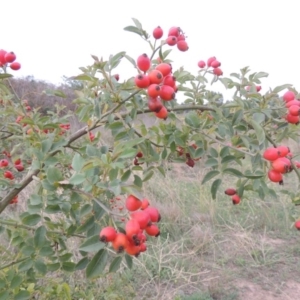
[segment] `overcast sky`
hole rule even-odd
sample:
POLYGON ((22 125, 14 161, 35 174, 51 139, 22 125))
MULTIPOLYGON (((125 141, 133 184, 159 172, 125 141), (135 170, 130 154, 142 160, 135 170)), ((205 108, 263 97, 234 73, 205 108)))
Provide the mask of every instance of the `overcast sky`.
MULTIPOLYGON (((299 12, 296 0, 283 0, 264 1, 258 0, 246 1, 242 0, 170 1, 154 0, 150 1, 132 0, 125 1, 117 0, 113 1, 89 0, 82 1, 44 0, 8 0, 1 3, 1 23, 0 48, 15 52, 23 68, 19 71, 11 71, 18 76, 32 75, 36 78, 56 83, 60 82, 63 75, 71 76, 80 74, 79 67, 92 64, 91 54, 106 58, 123 50, 134 58, 145 52, 150 54, 150 49, 146 43, 136 35, 123 30, 124 26, 133 25, 131 18, 137 18, 149 34, 158 25, 162 27, 166 33, 171 26, 180 26, 188 36, 189 52, 179 52, 175 47, 171 55, 175 68, 182 66, 195 74, 198 70, 197 64, 199 60, 214 56, 222 63, 224 77, 246 66, 250 66, 252 71, 264 71, 270 74, 269 78, 262 83, 263 91, 280 84, 291 83, 297 88, 299 81, 300 58, 298 45, 299 35, 299 12)), ((135 70, 126 63, 115 71, 120 74, 120 80, 136 75, 135 70)))

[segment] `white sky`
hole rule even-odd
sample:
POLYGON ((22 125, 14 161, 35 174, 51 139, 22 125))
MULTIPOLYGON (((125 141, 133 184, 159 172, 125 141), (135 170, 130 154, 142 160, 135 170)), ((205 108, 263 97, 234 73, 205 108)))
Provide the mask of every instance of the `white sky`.
MULTIPOLYGON (((190 48, 187 52, 179 52, 175 46, 169 57, 174 61, 173 69, 182 66, 195 74, 198 70, 197 64, 199 60, 214 56, 222 63, 224 77, 248 65, 252 71, 263 71, 270 74, 267 80, 263 79, 263 91, 280 84, 291 83, 297 88, 299 81, 300 58, 298 45, 299 35, 299 18, 297 1, 291 0, 257 1, 233 0, 179 1, 157 0, 147 1, 137 0, 119 1, 87 0, 83 1, 43 0, 8 0, 1 3, 1 23, 0 48, 15 52, 23 68, 19 71, 11 71, 18 76, 32 75, 37 79, 47 80, 56 83, 60 81, 63 75, 71 76, 80 74, 79 67, 91 64, 93 61, 90 55, 94 54, 105 59, 110 55, 123 51, 134 58, 143 53, 150 53, 150 47, 137 35, 123 30, 124 26, 133 25, 131 18, 137 18, 149 34, 157 25, 161 26, 166 34, 170 26, 180 26, 188 36, 187 41, 190 48)), ((125 62, 115 72, 120 74, 120 81, 136 75, 135 69, 131 69, 129 63, 125 62)))

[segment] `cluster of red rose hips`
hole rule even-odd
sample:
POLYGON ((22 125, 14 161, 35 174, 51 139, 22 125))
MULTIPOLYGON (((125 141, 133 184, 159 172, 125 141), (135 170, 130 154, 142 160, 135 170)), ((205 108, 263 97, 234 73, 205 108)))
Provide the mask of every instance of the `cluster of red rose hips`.
POLYGON ((126 253, 137 257, 141 252, 145 252, 147 249, 146 242, 147 238, 146 235, 157 237, 161 233, 157 225, 161 218, 159 212, 156 208, 149 205, 149 201, 146 199, 139 199, 133 195, 129 195, 126 199, 125 204, 126 209, 130 212, 130 218, 126 222, 124 232, 118 232, 113 226, 107 226, 100 231, 100 241, 107 243, 110 243, 114 250, 118 253, 125 251, 126 253))
POLYGON ((198 63, 199 68, 203 69, 204 68, 206 67, 207 64, 207 69, 212 68, 212 73, 217 76, 219 76, 223 75, 223 72, 220 67, 221 65, 221 63, 217 60, 215 56, 208 58, 207 63, 203 60, 200 60, 198 63))
MULTIPOLYGON (((1 169, 5 169, 3 173, 4 178, 6 178, 10 180, 14 180, 15 178, 14 173, 13 175, 12 168, 13 168, 18 171, 18 172, 22 172, 24 170, 24 166, 20 158, 16 159, 12 164, 11 159, 11 154, 7 151, 3 151, 2 154, 7 158, 2 158, 0 161, 0 167, 1 169), (9 168, 12 170, 7 169, 5 168, 9 168)), ((10 203, 11 204, 18 203, 18 196, 15 196, 10 203)))
POLYGON ((155 68, 151 68, 151 61, 147 54, 143 54, 138 57, 137 62, 138 69, 144 72, 144 74, 140 74, 136 76, 134 80, 137 87, 140 88, 147 89, 148 99, 148 106, 151 111, 153 111, 158 118, 165 119, 167 118, 168 112, 165 106, 163 105, 161 100, 166 101, 172 101, 175 97, 175 93, 177 92, 176 79, 172 74, 172 66, 168 63, 159 63, 155 68), (147 70, 149 72, 146 74, 147 70))
POLYGON ((287 114, 285 117, 288 123, 297 124, 300 122, 300 116, 299 118, 300 112, 300 101, 296 99, 296 97, 295 93, 291 91, 287 91, 283 96, 283 100, 285 101, 285 105, 288 110, 287 114))
POLYGON ((2 49, 0 51, 0 67, 4 68, 8 66, 13 70, 18 70, 21 68, 21 64, 17 62, 15 62, 16 58, 16 56, 14 52, 8 52, 2 49))
POLYGON ((139 163, 138 159, 143 157, 143 154, 140 150, 136 155, 136 157, 134 159, 134 165, 139 165, 143 163, 139 163))
MULTIPOLYGON (((184 52, 188 50, 189 48, 187 43, 185 39, 186 39, 186 37, 180 27, 171 27, 168 32, 168 36, 166 40, 165 39, 165 43, 169 45, 169 46, 173 46, 177 45, 177 47, 180 51, 184 52)), ((163 29, 159 26, 153 30, 153 36, 156 40, 161 38, 163 35, 163 29)))
POLYGON ((239 204, 241 200, 240 196, 237 193, 236 189, 233 188, 229 188, 225 190, 225 194, 229 196, 231 196, 232 202, 235 205, 239 204))
MULTIPOLYGON (((195 163, 195 161, 197 161, 201 158, 193 159, 192 160, 190 153, 188 152, 186 152, 184 148, 180 146, 178 146, 176 150, 178 154, 178 156, 181 156, 185 154, 186 160, 186 164, 190 167, 194 167, 195 163)), ((194 143, 190 146, 192 147, 196 150, 198 148, 196 144, 194 143)))
MULTIPOLYGON (((263 158, 271 162, 271 168, 268 172, 268 178, 273 182, 277 182, 282 185, 283 183, 283 174, 291 172, 293 169, 290 159, 292 155, 289 148, 286 146, 281 146, 276 147, 271 147, 266 149, 263 154, 263 158)), ((299 162, 295 162, 297 168, 299 168, 300 167, 300 163, 299 162)))

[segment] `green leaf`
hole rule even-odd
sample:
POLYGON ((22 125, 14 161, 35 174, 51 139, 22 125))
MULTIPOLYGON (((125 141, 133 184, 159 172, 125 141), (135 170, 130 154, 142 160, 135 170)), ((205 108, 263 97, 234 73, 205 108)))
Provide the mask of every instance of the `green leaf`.
POLYGON ((232 126, 233 126, 237 124, 242 120, 243 116, 243 110, 241 109, 239 110, 237 110, 233 116, 232 121, 232 126))
MULTIPOLYGON (((9 292, 7 291, 3 291, 1 292, 0 293, 0 300, 5 300, 9 299, 9 292)), ((0 74, 0 75, 4 75, 2 74, 0 74)))
POLYGON ((31 255, 35 252, 35 248, 30 245, 25 245, 25 246, 21 248, 21 252, 26 256, 30 256, 31 255))
POLYGON ((99 240, 99 235, 96 235, 89 238, 83 243, 80 245, 79 249, 80 251, 89 252, 96 252, 104 248, 106 244, 100 241, 99 240))
POLYGON ((134 158, 136 156, 137 150, 133 148, 128 148, 130 149, 126 149, 121 152, 118 156, 118 158, 134 158))
POLYGON ((81 174, 75 174, 70 178, 69 182, 70 184, 77 185, 82 184, 86 179, 85 175, 81 174))
POLYGON ((25 300, 30 299, 30 293, 26 290, 21 290, 15 295, 14 300, 25 300))
POLYGON ((107 263, 108 257, 108 252, 104 249, 99 250, 97 253, 90 262, 87 266, 86 271, 86 275, 88 279, 97 277, 98 276, 102 274, 103 274, 105 267, 107 263))
POLYGON ((265 121, 265 114, 261 113, 254 113, 252 117, 254 121, 255 121, 259 124, 265 121))
POLYGON ((81 74, 81 75, 76 76, 73 78, 74 80, 87 81, 94 81, 99 79, 96 78, 85 74, 81 74))
POLYGON ((222 180, 220 179, 216 179, 213 183, 211 187, 211 192, 213 200, 214 199, 216 199, 216 195, 219 188, 221 184, 222 180))
POLYGON ((141 30, 134 26, 128 26, 123 29, 126 31, 127 31, 135 33, 141 36, 142 36, 142 34, 141 30))
POLYGON ((25 216, 22 220, 22 223, 26 225, 33 226, 37 224, 37 223, 41 221, 41 216, 38 214, 31 214, 33 215, 29 215, 25 216))
POLYGON ((122 257, 120 256, 116 257, 111 263, 109 268, 109 272, 115 272, 120 268, 121 260, 122 262, 122 257))
POLYGON ((36 260, 34 266, 35 268, 40 274, 45 275, 47 272, 47 267, 45 263, 42 260, 38 259, 40 260, 36 260))
POLYGON ((200 126, 200 119, 198 115, 195 111, 192 111, 190 112, 186 115, 185 120, 186 124, 187 124, 192 127, 195 128, 199 128, 200 126))
POLYGON ((209 171, 204 177, 201 183, 202 184, 206 183, 207 182, 214 177, 220 174, 220 172, 216 170, 211 170, 213 171, 209 171))
POLYGON ((11 74, 5 73, 1 73, 0 75, 0 79, 4 79, 13 77, 13 75, 11 74))
POLYGON ((63 262, 62 265, 62 270, 66 271, 67 272, 74 272, 76 265, 75 263, 71 262, 63 262))
POLYGON ((47 170, 47 177, 48 181, 52 184, 56 182, 61 181, 63 180, 63 176, 61 172, 58 168, 54 167, 49 167, 47 170))
POLYGON ((236 157, 232 155, 230 155, 223 157, 221 160, 221 164, 223 164, 233 161, 237 161, 236 157))
POLYGON ((223 170, 223 173, 227 173, 233 175, 237 177, 244 177, 244 176, 239 170, 232 168, 227 168, 223 170))
POLYGON ((143 178, 143 182, 147 181, 152 178, 152 177, 154 174, 155 173, 151 170, 146 172, 145 173, 143 178))
POLYGON ((76 172, 80 172, 85 163, 85 161, 80 154, 76 153, 73 158, 72 163, 72 167, 76 172))
POLYGON ((205 167, 211 167, 218 166, 218 160, 214 158, 210 158, 206 160, 205 163, 205 167))
POLYGON ((130 177, 131 173, 131 170, 128 170, 122 175, 121 180, 123 182, 127 181, 130 177))
POLYGON ((23 272, 29 270, 33 265, 33 261, 30 259, 28 259, 24 261, 19 264, 18 268, 19 272, 23 272))
POLYGON ((16 287, 20 286, 23 280, 22 276, 18 275, 15 275, 11 282, 10 287, 11 289, 15 289, 16 287))
POLYGON ((49 264, 48 263, 47 268, 49 272, 53 272, 57 271, 60 267, 60 263, 52 263, 54 264, 49 264))
POLYGON ((132 19, 134 23, 138 29, 142 29, 142 25, 139 20, 135 19, 137 18, 132 18, 132 19))
POLYGON ((260 146, 261 145, 266 141, 264 140, 266 139, 264 129, 256 122, 252 119, 251 121, 250 119, 250 123, 254 130, 256 134, 256 135, 260 146))
POLYGON ((133 265, 133 262, 132 257, 127 254, 125 254, 125 257, 126 263, 129 269, 131 269, 133 265))
POLYGON ((283 84, 285 85, 278 86, 273 89, 274 94, 275 93, 278 93, 283 90, 289 88, 293 86, 290 84, 283 84))
POLYGON ((259 175, 253 174, 248 174, 250 175, 244 174, 243 176, 250 179, 256 179, 264 177, 266 175, 257 174, 259 175))
POLYGON ((134 184, 139 187, 142 187, 143 184, 141 178, 139 176, 135 175, 134 176, 134 184))
POLYGON ((53 138, 50 138, 50 137, 42 141, 42 152, 45 154, 47 154, 51 148, 53 140, 53 138))
POLYGON ((46 232, 47 232, 45 227, 43 226, 42 226, 37 229, 36 230, 34 234, 34 246, 37 248, 43 248, 41 247, 45 246, 46 238, 46 232))
POLYGON ((87 257, 85 257, 82 259, 76 264, 75 269, 76 270, 81 270, 85 269, 89 262, 89 258, 87 257))
POLYGON ((45 257, 49 257, 54 254, 54 252, 52 248, 50 247, 52 246, 45 246, 44 248, 43 246, 39 252, 40 256, 45 257))
POLYGON ((67 98, 67 97, 62 91, 58 90, 47 89, 46 91, 45 89, 45 94, 49 96, 56 96, 62 98, 67 98))

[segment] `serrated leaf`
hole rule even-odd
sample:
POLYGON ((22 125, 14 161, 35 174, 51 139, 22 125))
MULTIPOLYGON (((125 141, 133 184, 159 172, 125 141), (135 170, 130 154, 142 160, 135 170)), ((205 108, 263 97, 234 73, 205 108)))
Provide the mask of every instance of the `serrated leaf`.
POLYGON ((216 195, 219 188, 222 182, 222 180, 220 179, 216 179, 213 183, 211 187, 211 192, 213 200, 214 199, 216 199, 216 195))
POLYGON ((291 85, 293 84, 283 84, 285 85, 281 85, 274 88, 273 91, 274 93, 278 93, 285 89, 287 89, 293 86, 291 85))
POLYGON ((47 170, 47 177, 48 181, 52 184, 56 182, 61 181, 63 180, 63 176, 61 172, 58 168, 54 167, 49 167, 47 170))
MULTIPOLYGON (((0 300, 5 300, 9 299, 9 292, 7 291, 3 291, 1 292, 0 293, 0 300)), ((4 75, 2 74, 0 74, 0 75, 4 75)))
POLYGON ((29 270, 33 265, 33 261, 30 259, 27 260, 22 262, 21 262, 18 267, 19 272, 23 272, 29 270))
POLYGON ((121 152, 118 156, 118 158, 134 158, 136 156, 137 150, 133 148, 128 148, 130 149, 126 149, 121 152))
POLYGON ((223 157, 221 160, 221 164, 223 164, 233 161, 237 161, 236 157, 232 155, 230 155, 223 157))
POLYGON ((125 260, 127 265, 129 269, 131 269, 133 265, 133 262, 132 257, 127 254, 125 254, 125 260))
POLYGON ((60 263, 55 263, 51 264, 47 264, 47 267, 48 271, 53 272, 57 271, 60 267, 60 263))
POLYGON ((116 257, 111 263, 109 268, 109 272, 115 272, 120 268, 121 260, 122 262, 122 257, 120 256, 116 257))
POLYGON ((26 290, 21 290, 14 296, 14 300, 25 300, 30 299, 30 293, 26 290))
POLYGON ((48 139, 42 141, 42 152, 45 154, 47 154, 51 148, 53 140, 53 139, 49 137, 50 138, 46 138, 48 139))
POLYGON ((207 182, 213 178, 214 177, 220 174, 221 173, 217 170, 211 170, 213 171, 209 171, 204 177, 201 183, 202 184, 206 183, 207 182))
POLYGON ((85 257, 82 259, 76 264, 75 269, 76 270, 81 270, 85 269, 89 262, 89 258, 87 257, 85 257))
POLYGON ((67 98, 67 96, 62 91, 58 90, 47 89, 46 91, 45 89, 45 94, 49 96, 56 96, 62 98, 67 98))
POLYGON ((142 36, 142 34, 141 30, 134 26, 128 26, 124 28, 125 31, 132 32, 138 34, 138 35, 142 36))
POLYGON ((257 122, 259 124, 265 121, 265 114, 261 113, 254 113, 252 117, 253 117, 253 120, 257 122))
POLYGON ((13 75, 11 74, 5 73, 1 73, 0 75, 0 79, 4 79, 13 77, 13 75))
POLYGON ((264 129, 255 121, 253 120, 254 119, 250 120, 250 123, 254 130, 256 134, 259 144, 260 145, 264 143, 266 138, 265 135, 264 129))
POLYGON ((15 275, 10 284, 10 288, 13 289, 14 289, 19 286, 20 286, 23 280, 22 276, 18 275, 15 275))
POLYGON ((141 188, 143 184, 142 180, 139 176, 135 175, 134 176, 134 184, 139 187, 141 188))
POLYGON ((34 246, 37 248, 41 248, 46 245, 44 245, 47 239, 46 238, 46 232, 47 232, 45 227, 43 225, 35 230, 34 237, 34 246))
POLYGON ((150 179, 151 179, 154 174, 155 173, 151 170, 149 171, 148 171, 144 174, 143 181, 144 182, 150 179))
POLYGON ((261 174, 257 175, 253 174, 246 175, 248 174, 244 174, 243 177, 250 179, 258 179, 263 177, 266 175, 259 175, 261 174))
POLYGON ((193 112, 190 112, 186 115, 185 120, 186 124, 187 124, 192 127, 195 128, 199 128, 200 126, 200 120, 198 115, 195 111, 191 111, 193 112))
POLYGON ((86 179, 85 175, 81 174, 75 174, 69 179, 69 183, 73 185, 78 185, 83 183, 86 179))
POLYGON ((26 225, 33 226, 37 224, 37 223, 41 221, 41 216, 38 214, 33 214, 31 215, 26 216, 22 219, 22 223, 26 225))
POLYGON ((85 242, 80 245, 79 249, 80 251, 89 252, 96 252, 104 248, 105 247, 105 243, 101 242, 99 239, 99 235, 95 235, 87 239, 85 242))
POLYGON ((205 162, 205 167, 211 167, 218 166, 218 160, 214 158, 208 158, 205 162))
POLYGON ((34 266, 35 268, 40 274, 45 275, 47 272, 47 267, 45 263, 42 260, 38 259, 40 260, 36 260, 34 266))
POLYGON ((244 177, 244 176, 239 170, 232 168, 227 168, 223 170, 223 173, 225 173, 233 175, 237 177, 244 177))
POLYGON ((84 74, 79 75, 72 78, 75 80, 86 81, 93 81, 98 80, 97 78, 84 74))
POLYGON ((85 163, 85 161, 79 153, 76 153, 73 158, 72 163, 72 167, 76 172, 80 172, 82 168, 85 163))
POLYGON ((102 274, 103 274, 105 268, 107 263, 108 258, 108 254, 107 250, 104 249, 100 249, 102 250, 98 251, 96 255, 95 255, 87 266, 86 271, 86 275, 88 279, 97 277, 98 276, 102 274))
POLYGON ((131 173, 131 170, 128 170, 122 175, 121 180, 123 182, 127 181, 130 177, 131 173))
POLYGON ((68 261, 67 262, 63 262, 61 267, 62 269, 63 270, 67 272, 74 272, 76 264, 72 262, 68 261))
POLYGON ((233 126, 239 123, 242 119, 243 118, 243 114, 244 114, 242 109, 238 110, 234 113, 234 114, 232 118, 232 126, 233 126))

